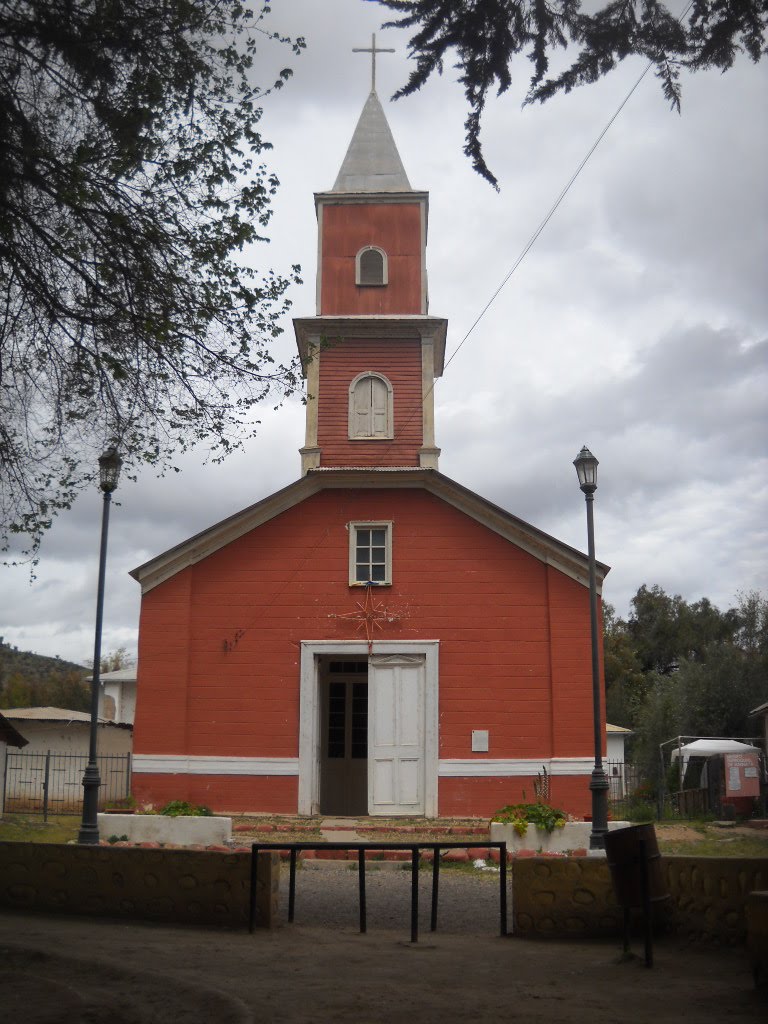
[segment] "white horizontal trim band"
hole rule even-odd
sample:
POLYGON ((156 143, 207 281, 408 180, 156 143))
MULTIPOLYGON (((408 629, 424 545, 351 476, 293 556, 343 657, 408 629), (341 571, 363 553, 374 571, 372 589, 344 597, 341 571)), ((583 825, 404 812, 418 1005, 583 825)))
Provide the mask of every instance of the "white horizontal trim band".
POLYGON ((439 777, 512 777, 535 776, 545 768, 550 775, 565 776, 590 775, 594 762, 591 757, 574 758, 522 759, 443 759, 439 761, 438 772, 439 777))
MULTIPOLYGON (((262 776, 297 776, 299 772, 299 758, 263 758, 135 754, 133 758, 132 768, 136 774, 182 774, 262 776)), ((438 762, 438 776, 443 777, 531 777, 546 769, 550 775, 565 776, 581 776, 590 774, 593 764, 592 758, 578 758, 524 759, 443 759, 438 762)))
POLYGON ((265 758, 135 754, 132 760, 132 768, 134 773, 214 775, 266 776, 297 776, 299 772, 299 758, 265 758))

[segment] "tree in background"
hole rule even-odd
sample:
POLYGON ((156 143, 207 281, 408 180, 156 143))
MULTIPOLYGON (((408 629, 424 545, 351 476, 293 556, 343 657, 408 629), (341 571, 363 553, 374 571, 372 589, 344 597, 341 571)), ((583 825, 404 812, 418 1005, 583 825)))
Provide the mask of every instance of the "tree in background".
POLYGON ((638 656, 626 622, 616 616, 614 608, 609 603, 603 603, 603 614, 604 677, 606 689, 606 719, 613 724, 631 728, 636 719, 638 710, 647 695, 648 680, 638 656))
POLYGON ((747 737, 755 730, 749 712, 768 698, 768 600, 757 591, 740 595, 737 606, 722 613, 706 598, 690 604, 677 595, 670 597, 659 587, 641 586, 632 601, 628 621, 617 619, 608 605, 604 635, 607 714, 610 721, 633 729, 632 759, 646 778, 657 780, 660 773, 659 744, 677 735, 747 737))
MULTIPOLYGON (((123 646, 102 655, 100 665, 100 672, 105 673, 115 671, 126 668, 133 664, 134 659, 129 656, 127 649, 123 646)), ((93 659, 87 659, 85 663, 92 671, 93 665, 93 659)))
POLYGON ((644 671, 656 671, 666 675, 677 669, 681 659, 699 661, 706 658, 708 651, 714 646, 732 641, 738 625, 738 612, 734 609, 721 613, 706 597, 691 605, 678 595, 670 597, 657 585, 650 588, 643 584, 631 601, 631 610, 627 625, 634 642, 635 650, 644 671))
MULTIPOLYGON (((46 528, 94 475, 95 457, 107 443, 117 444, 129 471, 143 463, 168 469, 175 453, 203 440, 221 458, 253 431, 252 407, 267 396, 283 394, 295 385, 294 366, 276 366, 270 350, 285 303, 286 277, 242 267, 239 253, 249 244, 263 241, 277 180, 260 160, 269 147, 258 129, 265 92, 252 83, 257 38, 266 46, 287 42, 297 54, 304 42, 280 39, 264 27, 265 5, 254 15, 250 5, 209 0, 120 0, 0 0, 0 548, 36 553, 46 528)), ((285 68, 271 87, 280 88, 292 73, 285 68)))
POLYGON ((527 102, 542 101, 580 85, 594 83, 613 70, 628 56, 640 56, 653 65, 667 101, 678 111, 681 103, 680 70, 729 69, 741 53, 757 63, 766 53, 767 0, 691 0, 680 13, 663 0, 611 0, 589 15, 582 12, 580 0, 399 0, 375 0, 401 16, 383 26, 415 29, 408 46, 417 63, 406 84, 395 94, 396 98, 414 93, 449 60, 458 71, 470 111, 465 121, 466 139, 464 151, 476 171, 496 187, 497 181, 485 163, 479 138, 482 113, 490 90, 503 94, 512 84, 512 71, 525 60, 530 79, 527 102), (569 49, 571 62, 562 73, 549 77, 551 55, 561 49, 569 49))

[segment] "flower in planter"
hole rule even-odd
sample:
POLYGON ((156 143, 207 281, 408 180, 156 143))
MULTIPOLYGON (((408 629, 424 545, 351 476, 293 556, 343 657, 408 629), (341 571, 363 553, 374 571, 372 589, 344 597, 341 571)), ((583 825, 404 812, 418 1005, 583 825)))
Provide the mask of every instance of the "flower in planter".
POLYGON ((566 814, 562 811, 542 802, 535 803, 523 803, 508 805, 495 813, 490 822, 511 824, 516 833, 521 837, 525 835, 530 824, 551 833, 556 828, 563 828, 567 819, 566 814))

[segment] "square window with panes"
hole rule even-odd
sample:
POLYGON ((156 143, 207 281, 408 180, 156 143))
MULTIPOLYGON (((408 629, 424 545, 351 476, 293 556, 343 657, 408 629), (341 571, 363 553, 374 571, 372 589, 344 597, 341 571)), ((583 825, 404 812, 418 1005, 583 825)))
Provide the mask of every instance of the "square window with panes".
POLYGON ((363 586, 367 584, 382 585, 391 585, 392 546, 391 542, 392 524, 388 522, 375 522, 365 523, 359 522, 349 524, 350 538, 350 555, 349 578, 350 585, 363 586))

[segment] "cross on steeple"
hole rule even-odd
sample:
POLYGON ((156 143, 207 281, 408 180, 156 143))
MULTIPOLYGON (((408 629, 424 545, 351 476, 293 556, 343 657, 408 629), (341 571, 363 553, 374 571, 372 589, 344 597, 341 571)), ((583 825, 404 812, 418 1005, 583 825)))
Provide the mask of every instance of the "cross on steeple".
POLYGON ((372 80, 371 91, 375 93, 376 53, 385 52, 393 53, 396 51, 392 48, 376 48, 376 37, 374 32, 372 35, 372 44, 370 48, 353 48, 351 52, 362 52, 371 53, 372 65, 372 80))

